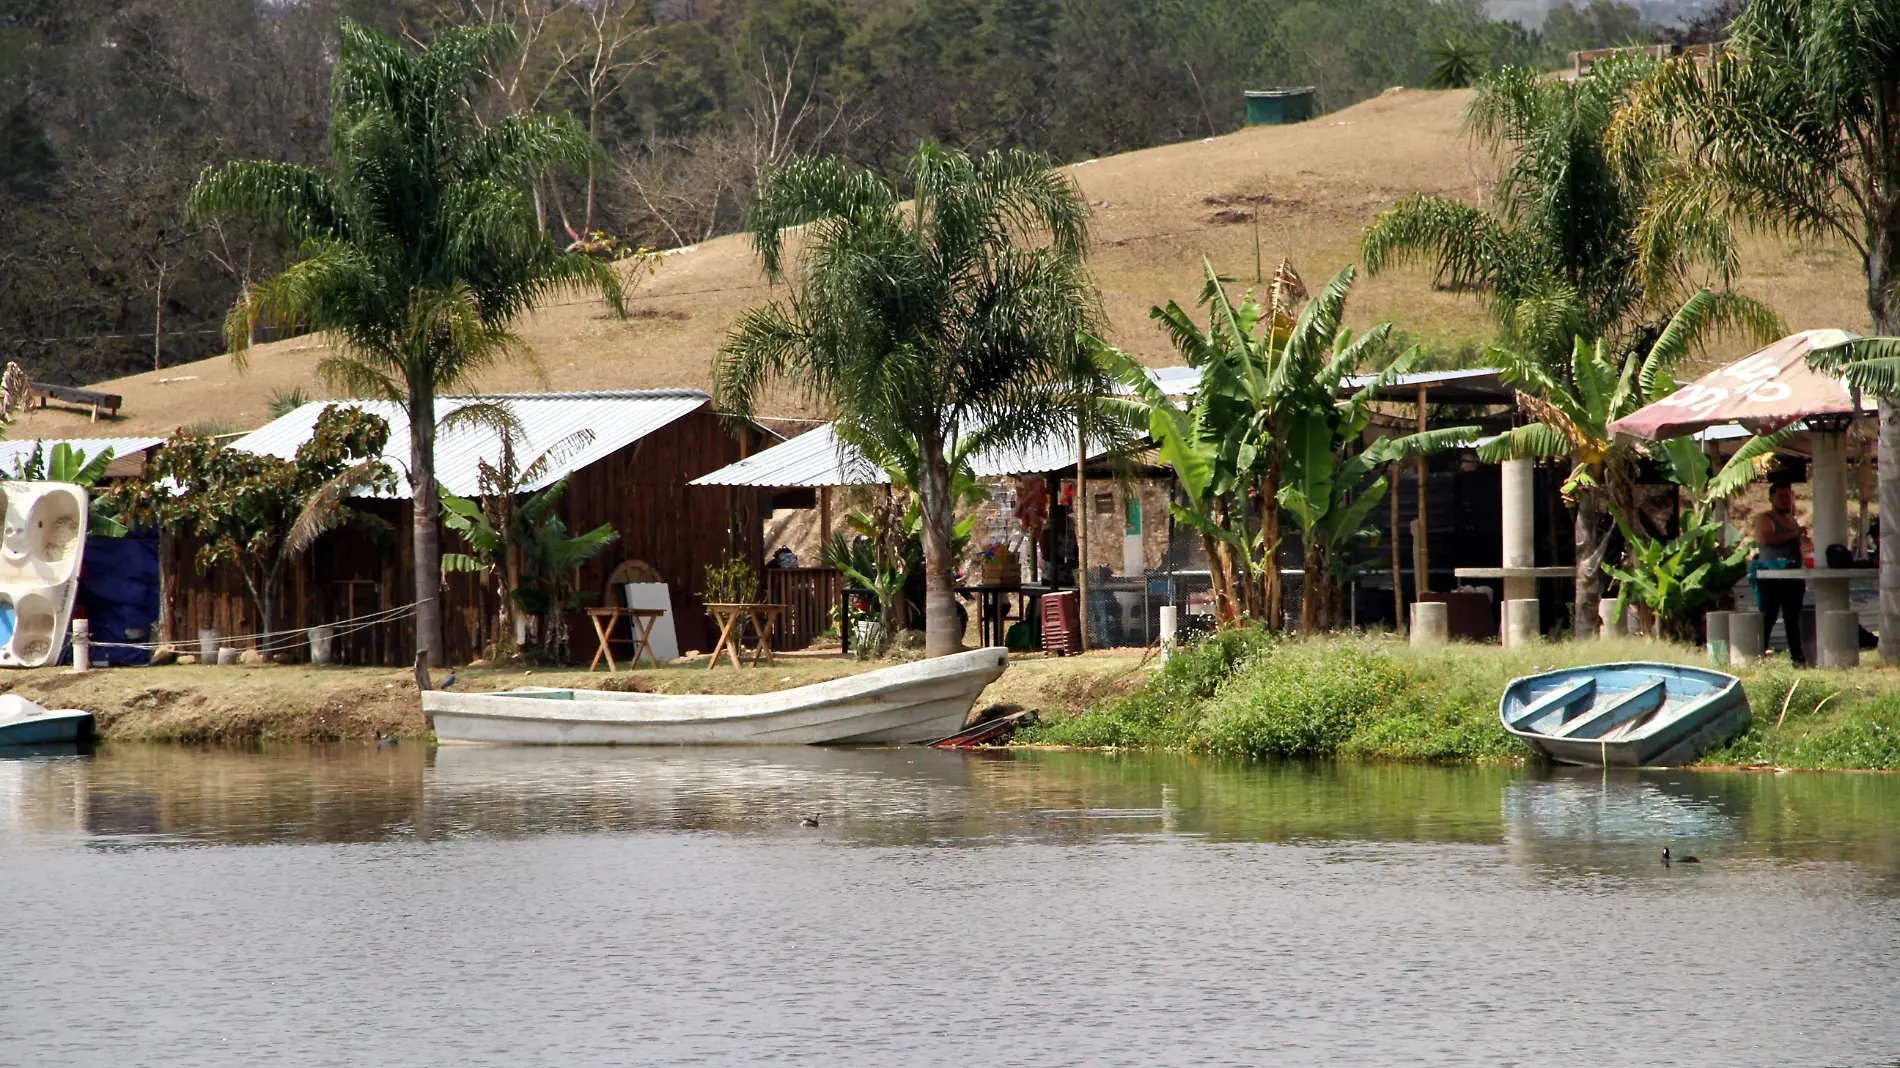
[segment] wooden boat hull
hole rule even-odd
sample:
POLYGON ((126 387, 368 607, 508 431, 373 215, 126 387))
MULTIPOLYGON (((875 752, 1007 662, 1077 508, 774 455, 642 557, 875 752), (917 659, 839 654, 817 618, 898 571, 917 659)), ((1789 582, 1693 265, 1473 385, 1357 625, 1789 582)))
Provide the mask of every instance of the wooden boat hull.
POLYGON ((1499 715, 1504 728, 1547 759, 1560 763, 1593 766, 1672 766, 1689 763, 1739 734, 1749 722, 1750 708, 1738 678, 1704 668, 1653 662, 1623 662, 1554 671, 1513 680, 1500 700, 1499 715))
POLYGON ((878 670, 838 680, 761 695, 666 695, 575 690, 535 690, 482 694, 430 691, 423 694, 423 706, 439 741, 445 744, 533 745, 692 745, 896 744, 932 741, 960 731, 978 695, 1008 666, 1005 649, 987 648, 878 670))

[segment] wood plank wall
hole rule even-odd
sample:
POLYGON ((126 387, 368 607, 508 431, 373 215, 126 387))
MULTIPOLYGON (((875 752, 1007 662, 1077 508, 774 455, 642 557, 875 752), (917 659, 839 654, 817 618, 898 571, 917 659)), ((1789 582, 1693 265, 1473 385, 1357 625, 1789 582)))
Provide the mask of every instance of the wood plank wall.
MULTIPOLYGON (((708 407, 678 420, 572 475, 561 512, 572 533, 611 522, 621 538, 582 569, 580 588, 595 592, 584 606, 599 606, 608 573, 623 560, 644 559, 669 583, 680 650, 709 650, 716 636, 699 595, 705 567, 721 563, 729 545, 761 568, 763 490, 686 486, 689 481, 735 461, 757 443, 739 440, 708 407)), ((361 615, 413 602, 413 554, 409 501, 359 501, 356 506, 382 521, 379 528, 352 526, 328 533, 285 579, 279 627, 302 627, 361 615)), ((192 653, 199 628, 215 627, 227 635, 252 634, 261 628, 243 580, 229 567, 205 575, 195 565, 196 544, 177 538, 172 548, 174 639, 192 653)), ((496 635, 498 599, 474 574, 445 575, 445 644, 450 663, 473 660, 496 635)), ((414 661, 414 629, 406 619, 339 636, 335 652, 338 663, 406 665, 414 661)), ((568 618, 573 657, 585 662, 593 654, 594 634, 583 612, 568 618)), ((462 549, 451 532, 444 531, 444 552, 462 549)))

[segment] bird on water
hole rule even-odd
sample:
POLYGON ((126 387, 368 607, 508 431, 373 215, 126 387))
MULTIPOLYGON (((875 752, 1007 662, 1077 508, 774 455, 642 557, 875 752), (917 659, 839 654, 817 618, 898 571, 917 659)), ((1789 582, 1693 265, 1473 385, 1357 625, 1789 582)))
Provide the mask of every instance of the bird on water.
POLYGON ((1700 864, 1699 858, 1691 855, 1672 857, 1670 849, 1666 846, 1662 852, 1662 863, 1666 866, 1674 864, 1700 864))
POLYGON ((801 827, 814 828, 820 826, 820 817, 816 814, 804 816, 800 822, 801 827))

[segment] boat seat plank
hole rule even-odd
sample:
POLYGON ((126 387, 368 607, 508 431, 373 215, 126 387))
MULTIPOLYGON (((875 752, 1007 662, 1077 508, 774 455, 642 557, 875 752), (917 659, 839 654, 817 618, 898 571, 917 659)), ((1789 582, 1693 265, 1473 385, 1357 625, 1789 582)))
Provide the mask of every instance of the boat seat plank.
POLYGON ((1532 722, 1554 709, 1568 708, 1580 702, 1594 697, 1597 683, 1593 676, 1586 676, 1561 685, 1527 705, 1511 722, 1511 726, 1516 727, 1532 722))
POLYGON ((1666 696, 1666 679, 1655 677, 1611 700, 1595 707, 1550 733, 1552 737, 1573 738, 1597 738, 1618 725, 1654 709, 1662 704, 1666 696))

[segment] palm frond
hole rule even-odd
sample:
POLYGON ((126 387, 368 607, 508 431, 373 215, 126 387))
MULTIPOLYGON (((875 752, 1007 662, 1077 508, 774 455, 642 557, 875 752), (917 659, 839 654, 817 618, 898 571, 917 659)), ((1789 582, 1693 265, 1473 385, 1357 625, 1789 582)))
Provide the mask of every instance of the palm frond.
POLYGON ((1478 458, 1484 463, 1499 463, 1507 460, 1556 458, 1570 455, 1572 451, 1570 439, 1564 432, 1546 423, 1532 422, 1512 429, 1479 446, 1477 450, 1478 458))

